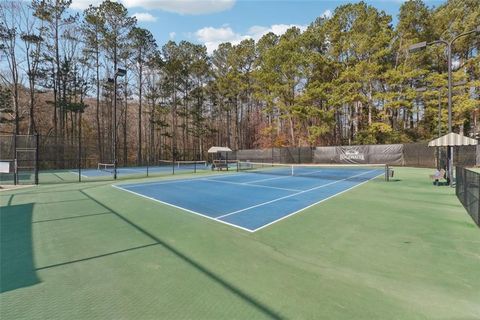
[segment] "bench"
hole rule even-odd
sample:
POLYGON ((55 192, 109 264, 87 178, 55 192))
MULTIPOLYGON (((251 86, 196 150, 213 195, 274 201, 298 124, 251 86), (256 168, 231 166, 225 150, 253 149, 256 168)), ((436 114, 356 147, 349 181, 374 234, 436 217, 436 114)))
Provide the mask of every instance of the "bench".
POLYGON ((220 162, 222 163, 213 163, 212 166, 212 170, 216 170, 220 171, 226 169, 224 170, 228 170, 228 164, 226 163, 220 162))
POLYGON ((429 174, 430 179, 434 180, 434 185, 439 185, 439 180, 444 179, 446 180, 446 171, 443 169, 439 170, 437 170, 434 174, 430 175, 429 174))

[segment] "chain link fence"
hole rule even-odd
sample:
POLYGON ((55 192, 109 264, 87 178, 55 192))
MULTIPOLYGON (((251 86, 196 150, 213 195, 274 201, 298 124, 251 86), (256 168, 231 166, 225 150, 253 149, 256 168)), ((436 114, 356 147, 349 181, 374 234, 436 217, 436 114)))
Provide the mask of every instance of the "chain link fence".
MULTIPOLYGON (((68 137, 25 135, 2 135, 0 141, 0 162, 8 164, 9 170, 0 174, 0 184, 64 183, 69 182, 114 180, 115 167, 111 147, 107 145, 99 147, 95 139, 87 135, 72 135, 68 137)), ((423 143, 412 144, 314 147, 295 147, 237 150, 228 154, 228 160, 235 160, 256 162, 297 164, 302 163, 381 163, 394 165, 429 168, 446 167, 447 152, 446 148, 432 148, 423 143)), ((195 173, 210 169, 210 163, 213 159, 200 149, 175 148, 165 144, 157 144, 144 147, 139 158, 136 146, 129 146, 128 151, 117 147, 117 179, 123 179, 162 176, 183 173, 195 173)), ((468 167, 480 165, 480 146, 454 147, 454 165, 468 167)))
POLYGON ((457 165, 456 170, 456 194, 459 200, 465 208, 476 224, 480 227, 480 173, 468 169, 457 165))
POLYGON ((301 163, 312 163, 314 148, 306 147, 286 147, 284 148, 254 149, 249 149, 237 150, 235 153, 235 159, 241 161, 246 161, 266 163, 286 163, 290 164, 301 163))
POLYGON ((0 161, 4 164, 2 172, 0 172, 0 184, 38 184, 38 135, 0 135, 0 161))
POLYGON ((430 147, 426 144, 418 143, 412 144, 404 144, 403 147, 403 165, 406 166, 417 167, 432 168, 436 167, 436 163, 435 159, 436 157, 435 152, 437 151, 436 148, 430 147))
MULTIPOLYGON (((105 152, 102 158, 94 141, 85 141, 79 137, 63 138, 52 136, 24 135, 2 135, 0 141, 0 160, 2 169, 8 167, 7 172, 0 172, 0 184, 4 185, 15 184, 48 184, 90 181, 107 181, 116 179, 128 179, 204 172, 210 169, 202 154, 197 149, 175 149, 165 145, 164 148, 147 148, 141 159, 137 159, 136 154, 128 153, 126 158, 123 149, 118 149, 116 166, 110 151, 105 152)), ((132 147, 132 151, 137 151, 132 147)))

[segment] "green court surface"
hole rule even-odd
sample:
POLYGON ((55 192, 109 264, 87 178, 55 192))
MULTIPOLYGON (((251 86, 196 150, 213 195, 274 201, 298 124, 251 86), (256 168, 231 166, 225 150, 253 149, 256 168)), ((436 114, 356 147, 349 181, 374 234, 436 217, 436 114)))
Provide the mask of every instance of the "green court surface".
POLYGON ((453 188, 433 186, 428 177, 432 170, 395 167, 396 181, 386 182, 378 178, 252 234, 111 187, 111 182, 55 184, 1 192, 0 319, 480 319, 480 231, 458 201, 453 188))

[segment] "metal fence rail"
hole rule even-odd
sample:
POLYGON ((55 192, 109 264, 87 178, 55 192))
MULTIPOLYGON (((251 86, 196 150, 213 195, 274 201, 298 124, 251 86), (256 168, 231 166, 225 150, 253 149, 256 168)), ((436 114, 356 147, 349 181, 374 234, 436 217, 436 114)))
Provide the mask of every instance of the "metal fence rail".
POLYGON ((456 166, 456 194, 459 200, 465 208, 476 224, 480 227, 480 204, 479 206, 480 198, 480 172, 475 172, 464 167, 456 166))

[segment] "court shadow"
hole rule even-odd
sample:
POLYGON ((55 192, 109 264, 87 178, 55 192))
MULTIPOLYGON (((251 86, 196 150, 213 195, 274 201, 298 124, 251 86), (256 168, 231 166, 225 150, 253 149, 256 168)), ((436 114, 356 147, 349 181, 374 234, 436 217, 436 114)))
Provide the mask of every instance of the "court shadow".
POLYGON ((269 318, 274 319, 283 319, 283 317, 278 313, 246 293, 201 264, 178 250, 169 244, 130 220, 106 205, 100 202, 82 190, 80 192, 113 214, 126 223, 152 240, 154 243, 146 246, 156 245, 160 245, 181 260, 203 274, 222 287, 262 313, 269 318))
POLYGON ((0 293, 36 284, 40 282, 36 274, 33 257, 32 238, 32 221, 33 203, 5 206, 0 209, 0 293))

